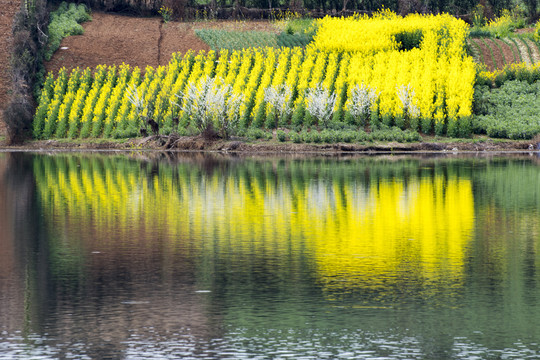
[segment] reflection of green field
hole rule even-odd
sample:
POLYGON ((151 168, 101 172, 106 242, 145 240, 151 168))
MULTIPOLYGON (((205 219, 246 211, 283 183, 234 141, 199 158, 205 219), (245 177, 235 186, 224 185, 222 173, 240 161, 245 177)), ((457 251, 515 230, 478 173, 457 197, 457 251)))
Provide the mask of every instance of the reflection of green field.
MULTIPOLYGON (((147 164, 115 157, 76 156, 37 157, 35 168, 39 193, 47 217, 56 221, 56 233, 77 235, 61 241, 70 248, 90 248, 101 251, 149 237, 167 238, 173 249, 175 243, 182 244, 182 251, 205 258, 210 262, 226 261, 241 268, 241 264, 274 261, 280 266, 290 266, 290 261, 304 261, 313 267, 318 284, 331 294, 359 286, 377 288, 384 282, 400 283, 400 273, 412 273, 426 283, 454 284, 462 279, 465 247, 472 234, 474 222, 474 209, 471 181, 452 172, 452 167, 432 165, 422 169, 417 161, 398 162, 365 160, 330 161, 324 160, 217 162, 211 163, 147 164)), ((141 246, 153 246, 146 241, 141 246)))
POLYGON ((118 156, 34 156, 34 167, 38 197, 45 223, 50 230, 51 269, 63 279, 57 282, 59 290, 69 291, 65 278, 86 279, 76 291, 90 295, 104 277, 114 293, 127 280, 134 289, 151 277, 144 294, 150 300, 163 296, 165 303, 180 307, 187 295, 200 297, 197 309, 212 328, 234 333, 241 348, 261 346, 261 354, 272 340, 298 344, 318 338, 323 349, 343 343, 343 349, 374 337, 401 337, 419 341, 429 358, 450 358, 458 339, 490 349, 515 348, 518 340, 531 348, 540 335, 538 325, 529 319, 540 317, 539 230, 540 167, 530 160, 437 159, 431 160, 339 159, 314 159, 304 160, 188 158, 167 162, 137 161, 118 156), (429 353, 435 349, 447 349, 444 355, 429 353))

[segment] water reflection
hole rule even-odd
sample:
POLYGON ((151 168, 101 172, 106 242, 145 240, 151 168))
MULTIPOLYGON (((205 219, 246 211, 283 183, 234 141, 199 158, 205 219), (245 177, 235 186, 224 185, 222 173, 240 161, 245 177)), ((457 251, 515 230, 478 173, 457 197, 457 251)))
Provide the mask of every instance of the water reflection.
POLYGON ((180 155, 163 159, 102 155, 58 155, 0 154, 0 224, 4 230, 0 244, 10 262, 2 262, 1 290, 1 308, 18 307, 14 313, 0 310, 0 351, 14 356, 22 348, 46 357, 131 358, 338 358, 415 358, 522 357, 539 352, 540 326, 528 320, 540 315, 538 261, 539 168, 530 159, 394 159, 346 158, 284 159, 280 158, 242 159, 180 155))

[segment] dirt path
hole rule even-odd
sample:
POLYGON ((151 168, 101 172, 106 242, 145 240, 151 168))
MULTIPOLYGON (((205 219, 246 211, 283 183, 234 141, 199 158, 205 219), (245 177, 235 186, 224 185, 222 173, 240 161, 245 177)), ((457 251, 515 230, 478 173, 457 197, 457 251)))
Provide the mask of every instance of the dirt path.
POLYGON ((2 117, 3 111, 9 100, 10 81, 9 74, 9 68, 10 60, 9 56, 12 43, 12 26, 14 15, 18 11, 20 3, 19 0, 0 0, 0 49, 2 49, 0 52, 0 136, 5 134, 5 125, 2 117))

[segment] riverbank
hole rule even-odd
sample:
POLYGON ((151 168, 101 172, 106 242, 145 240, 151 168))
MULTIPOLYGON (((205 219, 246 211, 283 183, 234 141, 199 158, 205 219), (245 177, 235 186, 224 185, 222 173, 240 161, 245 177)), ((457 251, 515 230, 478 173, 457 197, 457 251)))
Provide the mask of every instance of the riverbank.
POLYGON ((116 140, 95 139, 79 140, 33 140, 17 146, 7 146, 4 139, 0 137, 0 150, 148 150, 171 151, 212 152, 231 152, 256 154, 271 153, 362 153, 429 152, 509 152, 539 151, 539 144, 536 140, 522 141, 514 141, 484 138, 466 139, 443 139, 435 137, 425 138, 423 142, 403 143, 392 142, 353 143, 318 144, 306 143, 279 142, 274 140, 265 140, 249 141, 242 138, 226 140, 209 140, 199 136, 195 137, 182 137, 151 136, 143 138, 136 138, 116 140))

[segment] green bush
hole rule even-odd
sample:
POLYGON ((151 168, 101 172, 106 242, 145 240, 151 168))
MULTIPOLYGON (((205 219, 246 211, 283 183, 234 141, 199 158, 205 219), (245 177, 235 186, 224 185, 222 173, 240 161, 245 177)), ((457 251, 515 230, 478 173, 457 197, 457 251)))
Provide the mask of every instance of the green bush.
POLYGON ((315 34, 317 29, 316 27, 316 23, 314 19, 308 18, 295 18, 287 21, 286 30, 285 28, 285 33, 290 34, 303 34, 307 36, 312 38, 315 34))
POLYGON ((84 31, 80 23, 91 20, 91 17, 85 5, 81 4, 77 5, 73 3, 69 4, 69 5, 63 1, 56 11, 52 12, 48 29, 48 43, 45 52, 45 59, 49 60, 57 49, 58 49, 63 38, 73 35, 81 35, 84 31))
POLYGON ((416 30, 404 31, 400 32, 395 35, 395 40, 399 45, 399 50, 403 50, 406 51, 411 50, 414 48, 419 48, 423 38, 423 34, 421 30, 417 29, 416 30))
POLYGON ((281 142, 285 142, 287 137, 286 133, 282 130, 277 130, 276 135, 277 139, 281 142))
POLYGON ((371 132, 371 136, 373 141, 393 142, 397 142, 401 143, 406 142, 414 142, 421 141, 422 139, 418 132, 409 130, 402 130, 397 127, 387 127, 383 125, 378 129, 371 132))
POLYGON ((490 37, 492 36, 492 33, 486 29, 485 28, 477 27, 472 27, 469 32, 469 37, 473 38, 490 37))
POLYGON ((476 116, 472 119, 472 129, 474 133, 486 134, 491 137, 515 139, 530 139, 540 132, 540 123, 537 116, 540 112, 540 103, 538 99, 540 96, 540 81, 530 84, 526 81, 513 80, 505 82, 499 89, 489 89, 485 87, 476 87, 475 92, 475 101, 474 108, 476 116))
POLYGON ((290 133, 289 131, 289 136, 292 142, 293 141, 295 143, 300 143, 302 142, 302 138, 299 133, 295 131, 291 131, 290 133))
POLYGON ((264 140, 268 140, 272 139, 272 134, 268 132, 258 128, 250 128, 246 131, 245 135, 248 139, 253 140, 263 139, 264 140))

